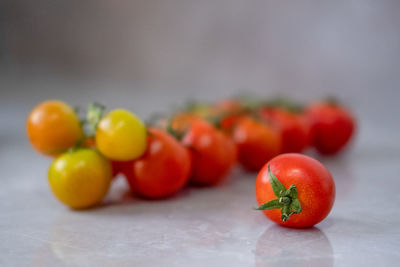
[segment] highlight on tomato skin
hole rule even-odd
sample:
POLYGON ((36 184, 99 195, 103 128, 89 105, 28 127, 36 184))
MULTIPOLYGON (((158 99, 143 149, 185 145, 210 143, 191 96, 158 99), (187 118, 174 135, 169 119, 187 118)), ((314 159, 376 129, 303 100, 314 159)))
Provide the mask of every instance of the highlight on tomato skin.
POLYGON ((335 198, 335 184, 331 174, 325 166, 315 159, 301 154, 293 153, 286 153, 278 156, 272 159, 262 168, 257 177, 255 185, 255 192, 257 201, 260 206, 256 209, 262 210, 265 216, 272 221, 280 225, 295 228, 303 228, 310 227, 322 221, 329 213, 333 206, 335 198), (286 194, 285 190, 277 190, 273 187, 277 184, 281 184, 287 190, 291 189, 294 192, 292 198, 286 198, 291 195, 286 194), (298 200, 299 209, 294 214, 289 205, 293 203, 294 198, 298 200), (278 182, 273 184, 271 182, 271 175, 277 178, 278 182), (288 217, 283 217, 283 212, 287 212, 288 217), (268 207, 265 203, 272 204, 268 207), (290 209, 285 211, 285 207, 290 209), (277 206, 270 206, 273 204, 277 206))
POLYGON ((310 123, 311 129, 311 136, 312 144, 320 154, 333 155, 338 153, 345 149, 345 148, 350 142, 356 129, 356 122, 353 115, 346 109, 338 103, 322 102, 317 102, 309 105, 307 108, 305 113, 310 123))
POLYGON ((236 146, 233 141, 229 137, 206 121, 202 120, 196 120, 190 124, 189 128, 185 133, 182 139, 182 144, 190 149, 192 161, 192 169, 190 178, 190 182, 195 185, 204 186, 212 186, 221 183, 227 176, 232 169, 236 161, 237 153, 236 146))
POLYGON ((152 128, 148 129, 150 133, 147 137, 147 148, 144 154, 139 158, 127 163, 125 170, 125 174, 132 191, 143 197, 157 199, 168 197, 176 193, 186 185, 189 179, 191 167, 191 160, 189 151, 177 140, 166 132, 159 129, 152 128))
POLYGON ((234 129, 232 134, 238 150, 238 161, 247 171, 259 171, 264 165, 268 161, 279 154, 281 150, 282 144, 280 133, 273 128, 265 123, 258 122, 248 115, 239 120, 234 129))
POLYGON ((83 138, 83 131, 79 120, 74 110, 70 106, 63 102, 58 100, 49 100, 41 103, 32 110, 27 119, 26 127, 28 138, 34 149, 40 153, 49 156, 55 156, 59 155, 75 145, 77 141, 83 138))

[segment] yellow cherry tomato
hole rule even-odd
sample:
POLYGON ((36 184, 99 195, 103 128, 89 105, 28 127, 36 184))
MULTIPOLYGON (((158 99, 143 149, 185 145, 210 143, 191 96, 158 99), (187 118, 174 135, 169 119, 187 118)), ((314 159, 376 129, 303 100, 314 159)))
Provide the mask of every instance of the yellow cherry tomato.
POLYGON ((78 209, 86 208, 100 203, 108 191, 112 176, 111 163, 98 152, 92 149, 87 148, 83 148, 75 151, 65 153, 54 160, 50 167, 48 175, 49 182, 51 189, 56 197, 63 203, 71 208, 78 209))
POLYGON ((27 123, 26 123, 28 138, 35 149, 39 152, 46 155, 53 156, 59 155, 64 151, 74 146, 77 141, 83 137, 83 131, 78 118, 73 109, 65 103, 61 101, 51 100, 53 101, 45 101, 33 109, 27 119, 27 123))
POLYGON ((147 131, 145 125, 131 112, 122 109, 118 109, 112 111, 102 118, 98 124, 95 137, 96 141, 96 145, 100 152, 108 158, 117 161, 126 161, 135 159, 143 155, 146 149, 147 141, 147 131))

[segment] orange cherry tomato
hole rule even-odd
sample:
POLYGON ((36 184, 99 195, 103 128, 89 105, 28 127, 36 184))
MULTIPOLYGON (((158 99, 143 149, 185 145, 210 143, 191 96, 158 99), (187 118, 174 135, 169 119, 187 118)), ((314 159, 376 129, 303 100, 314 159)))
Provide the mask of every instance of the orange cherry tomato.
POLYGON ((83 136, 83 131, 79 120, 73 109, 64 102, 55 100, 45 101, 34 108, 28 116, 26 125, 28 137, 35 150, 45 155, 52 156, 56 156, 64 152, 75 145, 83 136))

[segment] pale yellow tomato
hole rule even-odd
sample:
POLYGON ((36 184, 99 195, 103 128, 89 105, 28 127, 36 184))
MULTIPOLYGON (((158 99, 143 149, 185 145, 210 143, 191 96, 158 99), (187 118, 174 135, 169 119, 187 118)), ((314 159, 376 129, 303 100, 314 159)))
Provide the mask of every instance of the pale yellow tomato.
POLYGON ((135 159, 143 155, 146 149, 147 141, 147 131, 143 122, 132 113, 126 110, 118 109, 110 112, 101 119, 97 127, 95 139, 96 139, 96 146, 103 155, 110 159, 118 161, 126 161, 135 159))
POLYGON ((48 175, 49 182, 51 189, 56 197, 63 203, 71 208, 80 209, 89 207, 100 203, 108 191, 112 177, 111 164, 105 157, 95 150, 87 148, 83 148, 75 151, 65 153, 54 160, 50 167, 48 175))

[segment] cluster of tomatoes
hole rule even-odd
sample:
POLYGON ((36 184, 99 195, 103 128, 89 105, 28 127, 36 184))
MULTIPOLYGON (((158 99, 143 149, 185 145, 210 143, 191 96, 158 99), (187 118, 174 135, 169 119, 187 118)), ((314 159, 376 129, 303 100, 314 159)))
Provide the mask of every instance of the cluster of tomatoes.
MULTIPOLYGON (((211 104, 194 104, 171 115, 154 118, 146 125, 134 114, 124 109, 116 109, 104 115, 104 107, 98 104, 90 104, 85 119, 80 119, 76 111, 64 102, 58 101, 46 101, 34 108, 27 119, 27 131, 30 142, 38 152, 55 158, 48 173, 50 186, 54 194, 61 202, 75 209, 88 208, 101 202, 108 190, 113 177, 121 173, 127 180, 133 192, 140 196, 148 198, 162 198, 172 195, 189 183, 200 186, 215 186, 226 177, 237 162, 245 169, 252 172, 261 171, 257 183, 261 188, 271 181, 274 196, 278 197, 278 202, 265 205, 271 196, 265 194, 266 190, 258 190, 257 198, 263 209, 271 215, 272 209, 281 209, 281 221, 286 222, 290 215, 300 213, 301 209, 296 186, 285 189, 290 185, 284 183, 279 175, 281 164, 269 164, 261 170, 266 163, 281 153, 300 153, 309 147, 313 147, 322 154, 331 155, 340 152, 349 142, 354 132, 355 122, 350 112, 334 101, 315 102, 303 107, 282 100, 268 101, 258 101, 246 99, 233 99, 211 104), (274 174, 280 178, 274 180, 274 174)), ((295 154, 286 154, 278 157, 286 156, 293 157, 302 156, 295 154)))

